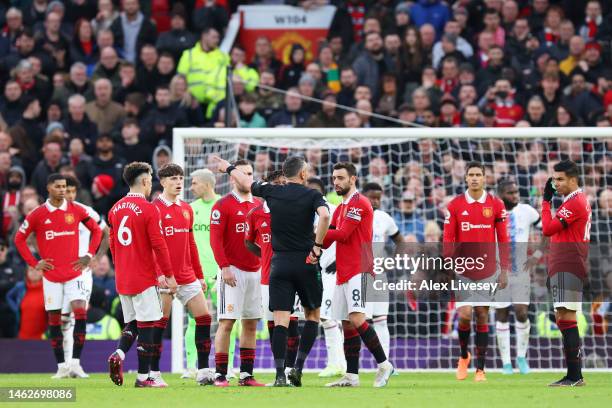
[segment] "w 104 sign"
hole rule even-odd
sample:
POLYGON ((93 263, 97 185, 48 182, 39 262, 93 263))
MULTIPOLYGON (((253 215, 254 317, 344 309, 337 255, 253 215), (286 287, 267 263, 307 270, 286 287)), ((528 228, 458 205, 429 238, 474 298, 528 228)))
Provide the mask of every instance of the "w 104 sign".
POLYGON ((277 58, 287 65, 289 61, 289 56, 292 44, 301 44, 306 52, 305 61, 311 61, 316 59, 320 42, 325 41, 336 9, 334 6, 323 6, 308 10, 299 7, 283 6, 261 6, 240 6, 238 10, 241 18, 241 26, 239 34, 239 42, 245 48, 248 62, 252 59, 255 53, 255 43, 257 38, 265 36, 270 39, 277 58))

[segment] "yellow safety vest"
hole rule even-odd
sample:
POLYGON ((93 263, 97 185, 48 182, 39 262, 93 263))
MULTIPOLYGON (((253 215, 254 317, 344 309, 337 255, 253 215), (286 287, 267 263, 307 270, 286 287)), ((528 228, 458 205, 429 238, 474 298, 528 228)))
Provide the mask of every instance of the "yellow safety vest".
POLYGON ((225 98, 225 92, 227 71, 227 67, 230 61, 229 56, 218 48, 209 52, 204 51, 199 42, 192 48, 184 51, 181 57, 177 68, 177 72, 185 76, 187 81, 188 88, 192 95, 200 102, 208 105, 206 118, 210 118, 216 104, 225 98))
POLYGON ((246 66, 233 70, 245 83, 245 89, 247 93, 253 92, 258 84, 259 80, 259 76, 258 72, 254 69, 246 66))

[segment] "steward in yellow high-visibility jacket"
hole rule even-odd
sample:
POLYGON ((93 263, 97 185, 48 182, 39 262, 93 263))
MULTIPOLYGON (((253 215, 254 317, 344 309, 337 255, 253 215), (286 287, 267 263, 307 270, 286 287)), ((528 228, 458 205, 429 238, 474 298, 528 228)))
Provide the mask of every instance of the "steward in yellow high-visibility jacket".
POLYGON ((206 117, 210 118, 217 103, 225 98, 225 92, 227 72, 227 67, 230 61, 229 56, 218 48, 220 37, 218 32, 212 28, 208 28, 202 32, 200 41, 192 48, 184 51, 179 61, 177 72, 185 76, 187 81, 188 88, 192 95, 201 103, 207 105, 206 113, 206 117))

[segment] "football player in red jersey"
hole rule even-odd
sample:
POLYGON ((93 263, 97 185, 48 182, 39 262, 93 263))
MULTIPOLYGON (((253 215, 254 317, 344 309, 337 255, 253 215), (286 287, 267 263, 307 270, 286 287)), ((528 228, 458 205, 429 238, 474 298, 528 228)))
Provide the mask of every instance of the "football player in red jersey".
POLYGON ((377 361, 378 367, 373 387, 385 387, 394 370, 387 357, 376 333, 366 320, 366 279, 368 273, 373 274, 372 240, 373 234, 373 209, 367 197, 358 192, 356 188, 357 172, 353 164, 346 162, 334 164, 332 178, 336 193, 344 198, 334 212, 330 226, 323 243, 323 248, 327 248, 336 241, 336 285, 333 298, 333 319, 342 320, 344 335, 344 348, 347 365, 347 373, 340 379, 325 386, 332 387, 359 386, 359 357, 362 340, 377 361))
MULTIPOLYGON (((465 180, 468 187, 466 192, 454 198, 448 205, 444 225, 443 248, 445 257, 452 257, 458 262, 460 258, 467 265, 469 259, 472 267, 462 267, 462 271, 455 267, 456 276, 455 281, 464 284, 476 282, 488 284, 490 289, 497 279, 497 289, 506 287, 510 265, 506 211, 503 202, 485 191, 485 166, 478 162, 467 163, 465 180), (501 272, 496 278, 497 268, 496 239, 499 244, 501 272)), ((476 337, 476 352, 477 356, 475 382, 487 381, 484 372, 488 342, 488 317, 489 307, 492 303, 492 292, 488 290, 479 291, 463 289, 456 292, 457 301, 456 305, 459 318, 459 339, 461 354, 458 364, 456 376, 457 380, 464 380, 467 376, 471 356, 468 351, 473 307, 476 317, 477 332, 476 337)))
POLYGON ((101 241, 102 231, 84 208, 66 200, 66 177, 55 173, 48 177, 47 182, 48 200, 30 213, 21 226, 15 236, 15 244, 22 257, 29 266, 43 272, 43 289, 45 300, 45 308, 48 313, 49 335, 59 371, 51 378, 58 379, 70 377, 73 365, 80 367, 80 356, 85 341, 87 312, 87 292, 81 272, 87 268, 101 241), (61 329, 61 310, 66 297, 75 315, 75 325, 73 335, 73 361, 69 364, 65 360, 63 348, 63 337, 61 329), (87 254, 79 258, 79 226, 81 222, 92 232, 87 254), (31 233, 35 234, 41 260, 36 259, 31 252, 26 241, 31 233))
POLYGON ((588 244, 590 240, 591 210, 588 199, 580 187, 578 166, 570 160, 565 160, 554 165, 553 177, 548 179, 545 188, 542 205, 542 230, 544 235, 550 238, 550 248, 548 256, 548 265, 549 287, 552 293, 556 315, 557 324, 562 334, 564 351, 567 367, 567 375, 560 380, 549 385, 552 386, 585 386, 581 371, 580 340, 576 320, 576 312, 582 309, 582 294, 583 284, 587 277, 587 268, 588 244), (555 191, 564 197, 563 202, 554 215, 551 214, 551 202, 555 191))
POLYGON ((109 235, 110 248, 115 266, 115 278, 126 326, 117 350, 109 358, 110 379, 117 385, 123 385, 123 361, 125 357, 124 347, 137 336, 138 340, 138 372, 135 387, 160 387, 150 376, 151 357, 155 351, 154 339, 155 323, 163 317, 158 287, 167 288, 174 293, 177 286, 168 249, 161 230, 160 213, 156 206, 147 200, 152 188, 152 167, 146 162, 132 162, 124 168, 123 177, 130 189, 128 194, 114 205, 108 213, 109 235), (156 272, 156 264, 161 269, 162 275, 158 276, 156 272))
MULTIPOLYGON (((196 321, 195 343, 198 354, 198 371, 196 379, 201 385, 208 385, 214 382, 214 374, 208 367, 208 360, 211 346, 210 333, 211 317, 204 294, 207 288, 204 278, 193 233, 193 226, 194 218, 191 206, 179 198, 184 182, 184 171, 179 165, 171 163, 160 168, 157 174, 164 191, 154 202, 160 212, 163 233, 169 250, 172 255, 171 259, 175 278, 177 282, 176 297, 189 311, 196 321)), ((167 289, 160 290, 162 301, 163 316, 156 324, 154 335, 155 352, 151 364, 151 378, 161 386, 167 385, 160 375, 159 362, 161 356, 162 336, 168 322, 171 310, 173 297, 167 289)), ((159 276, 161 272, 157 266, 159 276)))
MULTIPOLYGON (((215 354, 216 370, 214 386, 228 387, 227 375, 229 339, 235 320, 242 319, 242 332, 240 338, 240 358, 241 362, 239 386, 264 386, 254 379, 253 373, 256 345, 256 332, 258 320, 262 318, 260 271, 260 260, 245 247, 244 241, 247 227, 246 217, 250 210, 258 206, 259 202, 254 200, 249 189, 245 189, 231 176, 232 191, 217 201, 213 207, 211 214, 211 245, 216 262, 221 270, 217 281, 218 289, 218 315, 219 324, 215 339, 215 354)), ((236 169, 249 177, 249 186, 253 179, 253 168, 247 160, 239 160, 233 165, 236 169)))

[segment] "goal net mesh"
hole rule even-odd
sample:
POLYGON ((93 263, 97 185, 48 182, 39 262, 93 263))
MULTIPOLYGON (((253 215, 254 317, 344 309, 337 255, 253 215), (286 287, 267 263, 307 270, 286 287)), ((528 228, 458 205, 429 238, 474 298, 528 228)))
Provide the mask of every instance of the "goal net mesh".
MULTIPOLYGON (((599 139, 544 138, 464 139, 408 138, 401 139, 365 138, 275 138, 243 137, 239 130, 232 137, 208 138, 204 128, 200 136, 180 136, 180 157, 175 153, 174 161, 185 167, 185 200, 192 201, 190 173, 198 169, 207 168, 216 171, 210 159, 213 154, 228 160, 247 159, 253 164, 255 180, 263 178, 269 171, 279 169, 287 156, 295 154, 302 154, 310 164, 311 176, 320 178, 325 183, 328 201, 338 204, 340 200, 334 193, 331 178, 333 165, 340 161, 351 161, 358 169, 359 183, 377 182, 385 189, 381 208, 394 218, 401 232, 409 242, 440 242, 446 206, 455 195, 464 193, 466 163, 474 159, 485 164, 487 189, 494 194, 497 181, 511 177, 518 185, 521 202, 529 204, 539 211, 545 182, 552 173, 552 166, 566 157, 577 162, 581 169, 583 187, 593 209, 591 236, 592 245, 602 245, 591 269, 590 284, 585 291, 589 293, 578 316, 578 323, 583 344, 583 365, 588 368, 612 369, 612 336, 606 325, 612 309, 610 305, 612 284, 609 244, 612 239, 610 224, 612 213, 612 142, 599 139)), ((422 299, 407 292, 395 291, 390 294, 388 324, 391 336, 390 360, 400 369, 449 369, 455 366, 459 351, 457 336, 457 317, 452 296, 422 299)), ((530 277, 531 301, 529 316, 531 324, 530 342, 527 357, 533 369, 555 369, 564 365, 561 335, 555 323, 553 311, 546 286, 546 269, 543 263, 533 270, 530 277)), ((260 323, 256 367, 270 369, 274 367, 265 324, 260 323)), ((496 343, 494 311, 491 310, 487 369, 502 368, 496 343)), ((326 351, 322 330, 306 364, 308 368, 321 369, 326 365, 326 351)), ((218 175, 216 193, 225 194, 230 190, 228 175, 218 175)), ((375 362, 367 350, 362 346, 361 367, 375 368, 375 362)), ((512 360, 515 356, 514 314, 510 313, 512 360)), ((541 231, 535 227, 529 240, 536 243, 542 240, 541 231)), ((174 347, 173 352, 184 352, 174 347)), ((237 351, 235 361, 239 365, 237 351)))

